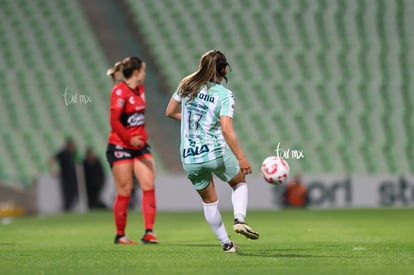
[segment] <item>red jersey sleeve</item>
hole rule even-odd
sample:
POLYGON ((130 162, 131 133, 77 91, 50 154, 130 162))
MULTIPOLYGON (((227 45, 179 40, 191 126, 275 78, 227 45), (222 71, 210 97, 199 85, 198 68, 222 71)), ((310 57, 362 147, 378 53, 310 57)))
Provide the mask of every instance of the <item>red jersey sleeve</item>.
POLYGON ((129 144, 132 137, 128 131, 121 122, 120 118, 124 108, 126 102, 126 98, 124 98, 125 92, 120 89, 119 87, 115 87, 112 92, 111 94, 110 105, 110 124, 113 132, 116 132, 125 143, 129 144))

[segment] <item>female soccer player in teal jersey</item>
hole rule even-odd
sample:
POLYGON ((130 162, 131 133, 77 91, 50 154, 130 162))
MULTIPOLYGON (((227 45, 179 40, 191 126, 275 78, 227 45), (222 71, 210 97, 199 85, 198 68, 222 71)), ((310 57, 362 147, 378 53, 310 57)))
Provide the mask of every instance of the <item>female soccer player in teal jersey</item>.
POLYGON ((166 116, 181 121, 181 140, 180 149, 182 162, 185 173, 202 199, 205 218, 220 241, 225 252, 237 252, 238 247, 230 240, 224 225, 218 206, 218 198, 215 189, 212 175, 214 174, 222 180, 229 183, 232 189, 232 200, 235 221, 233 227, 234 231, 245 236, 249 239, 258 239, 260 235, 245 223, 248 199, 248 189, 244 175, 251 174, 251 167, 240 146, 232 124, 235 100, 231 91, 220 84, 223 79, 227 80, 226 76, 228 64, 225 55, 219 51, 208 51, 201 58, 198 70, 184 78, 179 84, 166 109, 166 116))

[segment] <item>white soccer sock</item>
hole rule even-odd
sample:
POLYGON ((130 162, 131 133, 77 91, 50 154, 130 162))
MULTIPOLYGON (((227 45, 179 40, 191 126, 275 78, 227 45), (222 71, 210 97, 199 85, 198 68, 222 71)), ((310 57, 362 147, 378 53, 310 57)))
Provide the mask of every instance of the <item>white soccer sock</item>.
POLYGON ((222 217, 218 208, 218 201, 211 203, 203 203, 204 215, 206 220, 210 225, 212 229, 221 243, 222 244, 228 243, 231 242, 227 233, 223 222, 222 217))
POLYGON ((248 190, 247 183, 243 182, 233 186, 232 197, 232 201, 235 219, 236 219, 241 222, 245 222, 248 200, 248 190))

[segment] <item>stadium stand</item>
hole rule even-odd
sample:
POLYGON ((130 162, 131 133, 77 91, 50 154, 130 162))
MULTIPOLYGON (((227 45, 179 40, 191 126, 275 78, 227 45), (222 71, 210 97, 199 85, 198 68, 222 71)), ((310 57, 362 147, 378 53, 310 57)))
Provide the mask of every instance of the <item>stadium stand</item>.
MULTIPOLYGON (((20 0, 14 1, 0 0, 0 53, 2 64, 0 71, 0 81, 2 89, 2 100, 0 104, 1 140, 0 181, 6 183, 30 185, 36 175, 48 172, 47 161, 62 145, 66 136, 72 136, 77 144, 79 157, 82 157, 87 146, 93 146, 101 159, 105 161, 105 151, 109 129, 108 120, 108 98, 111 87, 111 80, 104 75, 109 65, 77 1, 50 1, 46 0, 26 1, 20 0)), ((159 164, 157 168, 162 171, 163 167, 162 162, 156 157, 159 164)))
POLYGON ((47 171, 47 160, 63 143, 65 136, 73 136, 79 145, 79 153, 83 155, 83 148, 88 145, 100 148, 105 145, 104 133, 108 131, 108 127, 102 118, 107 116, 105 97, 109 84, 103 72, 107 66, 105 59, 98 51, 99 47, 93 39, 93 34, 89 32, 85 21, 79 12, 78 2, 56 1, 1 1, 1 51, 4 62, 0 72, 2 76, 3 100, 0 104, 2 119, 1 135, 5 152, 1 157, 4 162, 8 162, 9 167, 2 175, 2 179, 7 181, 7 177, 20 177, 25 186, 30 183, 34 175, 47 171), (80 103, 81 95, 90 97, 94 104, 80 103))
POLYGON ((200 54, 209 49, 219 49, 225 52, 233 68, 228 85, 235 92, 239 117, 234 120, 240 139, 257 170, 262 160, 273 153, 278 141, 286 148, 304 150, 305 159, 291 161, 292 170, 311 174, 324 173, 359 174, 401 174, 413 172, 412 156, 413 118, 413 67, 408 65, 414 60, 412 51, 414 35, 412 31, 414 2, 406 0, 396 1, 373 0, 367 1, 320 0, 316 1, 264 1, 216 0, 196 1, 180 0, 174 1, 126 0, 138 27, 150 45, 157 63, 162 68, 172 91, 184 74, 194 71, 200 54))
MULTIPOLYGON (((241 142, 257 172, 264 157, 274 154, 278 142, 285 149, 302 150, 306 158, 289 161, 293 171, 310 174, 327 173, 356 174, 401 174, 414 172, 412 140, 414 140, 413 48, 414 2, 409 0, 392 1, 378 0, 359 1, 355 0, 262 0, 258 1, 238 0, 215 0, 195 1, 183 0, 141 1, 123 0, 159 69, 173 93, 179 79, 195 70, 201 54, 210 49, 219 49, 226 53, 233 69, 228 86, 236 94, 238 115, 234 120, 241 142)), ((80 153, 88 145, 92 145, 103 159, 107 133, 109 129, 107 104, 110 82, 104 73, 108 66, 107 59, 78 1, 55 0, 16 1, 0 0, 0 79, 2 99, 0 103, 0 182, 23 182, 27 187, 35 174, 47 172, 47 158, 61 146, 65 136, 73 136, 79 145, 80 153), (65 100, 65 91, 73 96, 77 93, 77 102, 72 104, 65 100), (90 104, 80 102, 80 95, 88 96, 92 100, 90 104)), ((160 152, 154 151, 159 172, 165 171, 160 152)))

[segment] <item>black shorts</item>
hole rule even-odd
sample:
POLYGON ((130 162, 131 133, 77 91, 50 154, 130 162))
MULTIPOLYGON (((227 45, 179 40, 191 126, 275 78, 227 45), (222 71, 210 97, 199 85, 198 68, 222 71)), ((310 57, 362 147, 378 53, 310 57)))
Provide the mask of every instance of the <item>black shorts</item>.
POLYGON ((136 150, 122 147, 122 146, 112 144, 108 144, 107 150, 106 153, 107 160, 111 168, 116 164, 120 163, 131 162, 135 159, 138 159, 143 158, 149 155, 152 155, 150 150, 151 148, 149 144, 146 144, 142 149, 136 150))

